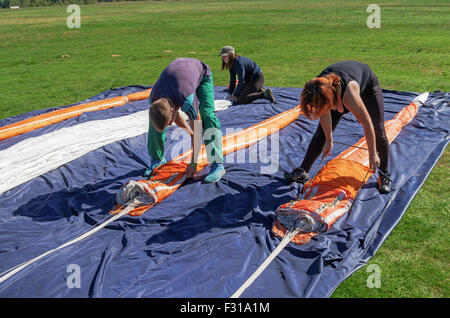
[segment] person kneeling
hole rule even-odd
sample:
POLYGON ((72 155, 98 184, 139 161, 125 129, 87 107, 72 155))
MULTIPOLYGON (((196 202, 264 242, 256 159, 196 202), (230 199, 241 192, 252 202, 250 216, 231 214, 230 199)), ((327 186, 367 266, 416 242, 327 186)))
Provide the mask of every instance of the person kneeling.
POLYGON ((266 99, 273 103, 276 101, 270 88, 266 90, 263 86, 264 84, 264 76, 261 69, 254 61, 247 57, 241 56, 235 52, 234 48, 230 46, 226 46, 221 49, 220 56, 222 60, 222 70, 226 69, 229 70, 230 76, 230 81, 228 87, 228 97, 234 104, 248 104, 258 99, 266 99), (236 75, 238 79, 237 87, 236 84, 236 75))

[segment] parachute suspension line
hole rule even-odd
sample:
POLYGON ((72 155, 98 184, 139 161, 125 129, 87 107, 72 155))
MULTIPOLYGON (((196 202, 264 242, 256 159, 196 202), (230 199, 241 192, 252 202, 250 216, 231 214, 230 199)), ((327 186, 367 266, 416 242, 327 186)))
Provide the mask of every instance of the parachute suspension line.
POLYGON ((171 141, 170 141, 168 146, 167 146, 163 155, 164 160, 165 158, 165 156, 168 150, 170 145, 171 145, 174 140, 176 140, 183 130, 180 126, 179 128, 180 128, 178 133, 177 133, 175 137, 173 137, 171 141))
POLYGON ((367 176, 368 176, 370 171, 372 170, 369 168, 366 173, 366 174, 363 179, 358 189, 351 205, 349 208, 350 210, 356 200, 362 188, 366 181, 367 176))
MULTIPOLYGON (((346 143, 335 141, 332 142, 335 143, 343 145, 354 148, 356 148, 364 150, 368 150, 368 148, 362 147, 357 146, 348 144, 346 143)), ((387 175, 378 168, 380 167, 377 167, 378 172, 391 182, 393 182, 388 175, 387 175)))
POLYGON ((252 284, 267 267, 272 261, 276 257, 301 230, 303 228, 294 228, 289 230, 279 244, 265 260, 251 276, 247 280, 230 298, 239 298, 242 293, 252 284))
POLYGON ((333 143, 344 145, 349 147, 356 148, 364 150, 368 150, 368 148, 358 146, 352 145, 346 143, 335 141, 333 139, 333 143))
MULTIPOLYGON (((288 244, 302 229, 302 225, 293 225, 286 233, 284 237, 279 244, 257 269, 247 280, 230 298, 239 298, 242 293, 252 284, 267 267, 272 261, 288 244)), ((299 200, 302 193, 306 193, 312 183, 313 182, 309 182, 305 185, 307 186, 305 190, 302 189, 298 192, 296 200, 294 202, 299 200)), ((309 179, 312 181, 321 169, 322 164, 325 158, 323 155, 322 158, 312 178, 309 179)))
MULTIPOLYGON (((251 276, 247 280, 230 298, 238 298, 259 276, 267 267, 272 261, 288 244, 302 229, 302 224, 298 225, 296 224, 287 231, 284 237, 280 243, 251 276)), ((307 184, 305 190, 302 189, 298 194, 296 200, 297 201, 299 200, 302 193, 305 194, 309 189, 310 185, 321 169, 325 157, 323 156, 313 176, 307 184)), ((360 185, 349 209, 350 210, 353 205, 369 174, 370 169, 369 167, 364 178, 360 185)))
MULTIPOLYGON (((180 128, 178 132, 175 137, 171 138, 171 140, 165 149, 162 159, 165 160, 166 156, 167 153, 170 147, 170 146, 174 140, 176 140, 183 130, 180 126, 179 128, 180 128)), ((148 177, 148 179, 152 179, 151 178, 153 174, 153 170, 152 172, 148 177)), ((155 168, 154 171, 157 170, 157 169, 159 166, 155 168)))
POLYGON ((345 223, 346 223, 349 218, 351 214, 352 208, 363 186, 367 180, 366 179, 368 177, 369 173, 371 170, 369 167, 356 193, 354 198, 353 199, 351 204, 348 209, 348 214, 345 223))
MULTIPOLYGON (((254 282, 267 267, 299 232, 302 230, 303 226, 306 226, 306 224, 301 224, 295 223, 287 232, 279 244, 257 269, 247 280, 230 298, 239 298, 242 293, 254 282)), ((322 164, 325 158, 323 155, 322 158, 313 176, 310 180, 311 181, 315 178, 319 171, 321 170, 322 164)), ((300 195, 308 190, 312 182, 308 182, 305 191, 301 190, 298 194, 296 200, 297 202, 300 198, 300 195)))
POLYGON ((53 253, 66 247, 77 243, 94 234, 109 224, 118 219, 124 215, 127 214, 134 209, 138 201, 134 199, 132 201, 127 203, 127 206, 124 210, 108 219, 104 222, 83 234, 70 241, 65 243, 54 249, 48 251, 32 259, 14 267, 3 272, 0 277, 0 283, 2 283, 6 280, 25 268, 36 262, 41 259, 53 253), (8 273, 4 275, 4 273, 8 273))
POLYGON ((377 168, 378 172, 391 182, 393 182, 388 175, 381 171, 381 168, 380 170, 378 166, 377 168))
MULTIPOLYGON (((287 230, 284 237, 280 243, 264 262, 246 282, 230 297, 232 298, 237 298, 251 285, 270 263, 295 236, 297 233, 301 232, 301 224, 295 223, 287 230)), ((347 211, 349 211, 346 222, 350 215, 352 207, 358 198, 359 194, 365 183, 367 178, 371 178, 369 174, 371 171, 370 167, 369 167, 347 211)), ((417 112, 417 107, 421 106, 421 104, 424 104, 428 96, 428 93, 424 93, 415 98, 413 102, 415 104, 416 108, 415 112, 417 112)), ((399 114, 394 117, 401 120, 403 126, 412 119, 405 114, 413 115, 414 118, 415 114, 413 110, 408 110, 406 114, 402 112, 406 117, 403 120, 399 114)), ((390 193, 391 196, 381 212, 381 216, 384 214, 394 197, 394 193, 390 193)), ((312 183, 311 181, 315 178, 320 169, 318 169, 313 178, 310 179, 310 183, 306 184, 306 189, 301 192, 306 193, 312 183)), ((387 175, 378 168, 379 173, 388 179, 392 182, 388 175, 387 175)), ((353 145, 346 145, 350 147, 367 150, 369 149, 365 148, 353 145)), ((344 143, 336 142, 344 145, 344 143)), ((299 192, 298 198, 300 196, 299 192)))
MULTIPOLYGON (((252 284, 275 258, 302 229, 302 224, 298 225, 296 224, 291 228, 287 231, 284 237, 279 244, 273 251, 264 261, 258 268, 247 280, 230 298, 239 298, 242 293, 252 284)), ((371 168, 369 168, 359 187, 354 199, 349 209, 350 210, 353 205, 369 174, 371 168)), ((313 176, 310 180, 312 181, 316 176, 321 169, 322 164, 324 160, 323 156, 313 176)), ((310 182, 304 191, 300 191, 297 197, 298 201, 301 193, 306 193, 312 183, 310 182)))
MULTIPOLYGON (((5 274, 13 270, 18 267, 23 265, 24 264, 28 262, 24 262, 22 263, 17 265, 11 268, 4 271, 5 272, 0 273, 0 278, 5 274)), ((102 221, 108 219, 108 218, 112 216, 109 213, 102 221)), ((101 221, 97 221, 94 226, 94 227, 98 225, 101 221)))
POLYGON ((300 198, 300 196, 302 193, 304 194, 308 191, 311 184, 312 184, 312 180, 316 177, 319 171, 321 170, 322 164, 325 158, 326 157, 322 156, 321 160, 312 178, 309 179, 305 185, 307 185, 306 189, 303 190, 303 188, 300 190, 297 196, 296 200, 297 202, 300 198))

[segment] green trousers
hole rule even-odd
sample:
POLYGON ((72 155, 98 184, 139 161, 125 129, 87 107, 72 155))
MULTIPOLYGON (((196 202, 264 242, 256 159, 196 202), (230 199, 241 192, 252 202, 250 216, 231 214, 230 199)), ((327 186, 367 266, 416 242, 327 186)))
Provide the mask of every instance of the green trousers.
MULTIPOLYGON (((199 101, 199 112, 201 117, 203 133, 208 130, 207 136, 210 138, 204 140, 207 152, 208 162, 211 163, 223 163, 222 140, 222 136, 220 128, 220 123, 215 114, 213 77, 211 73, 211 76, 205 76, 196 90, 196 94, 199 101)), ((151 121, 149 121, 148 140, 147 146, 150 157, 155 160, 162 160, 164 156, 164 150, 165 134, 167 127, 162 133, 156 130, 151 121)))

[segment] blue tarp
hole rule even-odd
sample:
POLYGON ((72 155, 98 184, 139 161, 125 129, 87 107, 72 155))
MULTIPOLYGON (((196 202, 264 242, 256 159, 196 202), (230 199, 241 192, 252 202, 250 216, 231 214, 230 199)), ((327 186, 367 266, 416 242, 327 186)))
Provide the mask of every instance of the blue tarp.
MULTIPOLYGON (((300 164, 317 123, 300 117, 279 133, 280 168, 274 173, 260 173, 265 163, 238 163, 226 158, 227 175, 217 184, 203 184, 201 180, 208 168, 195 179, 187 182, 171 196, 139 217, 124 216, 91 237, 41 260, 0 284, 0 297, 230 297, 264 260, 281 240, 270 232, 274 221, 274 212, 278 206, 297 197, 298 185, 284 185, 283 174, 300 164), (81 288, 69 288, 66 281, 71 273, 68 268, 73 263, 80 267, 81 288)), ((243 293, 242 297, 328 297, 341 282, 370 259, 400 220, 407 207, 444 151, 449 139, 449 93, 432 93, 413 121, 405 127, 390 147, 390 167, 394 191, 387 195, 380 195, 376 188, 376 176, 372 176, 362 190, 350 213, 341 218, 328 232, 315 237, 306 245, 288 245, 255 282, 243 293)), ((115 194, 126 181, 141 179, 149 161, 146 151, 147 134, 143 134, 102 147, 0 195, 0 273, 64 243, 87 231, 106 218, 114 204, 115 194)), ((227 128, 246 128, 297 105, 301 88, 272 88, 277 100, 276 104, 260 101, 247 105, 234 106, 217 113, 224 135, 227 128)), ((131 102, 124 106, 89 113, 0 142, 0 151, 28 138, 83 122, 122 116, 148 108, 148 101, 131 102)), ((363 130, 351 114, 346 114, 334 134, 334 140, 352 145, 363 136, 363 130)), ((385 120, 391 119, 419 93, 384 90, 385 120)), ((146 88, 138 86, 112 90, 93 97, 88 102, 128 94, 146 88)), ((1 126, 52 110, 47 109, 0 120, 1 126)), ((346 146, 335 143, 331 158, 343 151, 346 146)), ((216 87, 216 99, 226 98, 221 87, 216 87)), ((269 158, 273 140, 268 137, 269 158)), ((250 158, 248 148, 244 158, 250 158)), ((317 170, 318 161, 311 171, 317 170)))

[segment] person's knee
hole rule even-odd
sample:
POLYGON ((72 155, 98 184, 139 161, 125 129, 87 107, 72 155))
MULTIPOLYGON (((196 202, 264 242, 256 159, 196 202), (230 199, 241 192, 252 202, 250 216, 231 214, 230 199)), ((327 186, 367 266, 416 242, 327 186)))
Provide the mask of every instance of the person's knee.
POLYGON ((241 95, 241 97, 240 95, 237 101, 238 104, 248 104, 249 102, 249 98, 248 100, 247 96, 245 96, 241 95))

